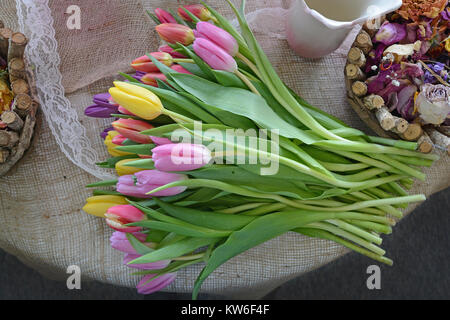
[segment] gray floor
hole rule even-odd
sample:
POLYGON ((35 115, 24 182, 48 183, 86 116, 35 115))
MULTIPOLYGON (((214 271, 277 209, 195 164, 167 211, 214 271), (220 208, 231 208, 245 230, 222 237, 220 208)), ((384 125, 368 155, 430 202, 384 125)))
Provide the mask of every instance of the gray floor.
MULTIPOLYGON (((394 234, 385 238, 383 246, 396 264, 392 267, 381 266, 381 290, 367 290, 366 281, 369 276, 366 272, 368 266, 375 264, 370 260, 355 254, 350 254, 320 269, 300 277, 284 285, 268 295, 265 299, 450 299, 450 218, 450 188, 432 197, 412 214, 396 227, 394 234)), ((145 297, 137 295, 134 289, 120 288, 98 283, 84 283, 81 291, 68 291, 64 283, 56 282, 45 279, 36 272, 26 267, 12 256, 0 251, 0 299, 143 299, 154 300, 169 299, 174 300, 189 299, 191 295, 159 293, 145 297)), ((217 299, 222 297, 202 295, 201 299, 217 299)))

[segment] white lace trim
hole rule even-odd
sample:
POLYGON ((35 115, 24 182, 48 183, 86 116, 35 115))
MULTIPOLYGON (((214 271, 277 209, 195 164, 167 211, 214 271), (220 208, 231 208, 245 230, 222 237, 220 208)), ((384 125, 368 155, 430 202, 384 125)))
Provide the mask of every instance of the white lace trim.
POLYGON ((100 161, 100 156, 92 146, 91 142, 87 136, 86 130, 80 122, 76 111, 65 96, 65 92, 61 82, 62 76, 59 69, 60 59, 57 49, 58 47, 53 26, 53 18, 47 0, 16 0, 17 14, 21 31, 29 38, 26 54, 27 59, 34 69, 36 84, 40 99, 42 109, 49 127, 63 153, 75 164, 100 179, 111 179, 112 175, 94 165, 100 161))

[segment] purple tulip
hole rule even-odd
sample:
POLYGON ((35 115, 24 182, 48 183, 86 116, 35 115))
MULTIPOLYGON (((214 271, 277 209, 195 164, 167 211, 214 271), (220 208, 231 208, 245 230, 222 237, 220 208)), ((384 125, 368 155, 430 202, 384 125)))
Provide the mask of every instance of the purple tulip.
POLYGON ((196 30, 194 31, 194 35, 198 38, 203 38, 208 40, 220 47, 229 54, 234 57, 239 51, 239 46, 235 38, 230 34, 226 31, 210 23, 206 22, 198 22, 196 26, 196 30))
POLYGON ((168 260, 165 260, 151 263, 139 264, 128 264, 131 262, 141 257, 141 255, 137 254, 131 254, 127 253, 124 257, 123 262, 125 265, 131 268, 142 270, 157 270, 166 268, 170 263, 172 261, 168 260))
MULTIPOLYGON (((136 255, 138 254, 129 241, 126 235, 126 233, 117 231, 115 232, 114 232, 110 239, 110 243, 112 248, 119 251, 127 254, 131 254, 136 255)), ((142 233, 137 232, 131 234, 138 239, 141 242, 150 247, 153 245, 150 243, 145 243, 147 236, 147 235, 142 233)))
POLYGON ((93 100, 94 104, 90 106, 85 109, 85 115, 90 117, 99 118, 110 118, 112 114, 118 113, 118 105, 113 102, 110 94, 106 93, 101 93, 103 94, 98 94, 94 96, 93 100))
POLYGON ((238 67, 236 62, 233 57, 220 47, 215 44, 209 40, 202 38, 197 38, 194 43, 193 47, 196 54, 201 58, 213 69, 227 71, 233 73, 237 71, 238 67))
POLYGON ((155 189, 170 183, 188 179, 186 175, 162 172, 157 170, 145 170, 131 175, 127 175, 120 177, 117 186, 117 191, 127 196, 142 198, 163 197, 176 195, 183 192, 188 188, 184 187, 174 187, 151 194, 146 194, 155 189))
POLYGON ((208 164, 212 158, 210 150, 203 145, 195 144, 185 144, 182 143, 178 144, 167 144, 157 147, 152 150, 154 163, 156 169, 167 172, 180 171, 189 171, 201 168, 208 164))
POLYGON ((137 286, 137 289, 139 294, 147 295, 161 290, 170 285, 176 278, 176 273, 169 273, 152 280, 156 275, 152 274, 144 276, 137 286))

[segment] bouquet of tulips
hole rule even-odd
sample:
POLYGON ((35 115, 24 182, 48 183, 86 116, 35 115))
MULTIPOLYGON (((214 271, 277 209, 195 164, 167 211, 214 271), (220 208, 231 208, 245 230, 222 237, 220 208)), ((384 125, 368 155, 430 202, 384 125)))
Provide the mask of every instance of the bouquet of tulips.
POLYGON ((159 9, 149 15, 158 23, 156 31, 167 43, 159 51, 141 57, 132 62, 136 75, 122 74, 126 81, 117 81, 108 93, 94 96, 95 105, 86 109, 87 116, 115 118, 111 128, 102 133, 111 158, 98 166, 117 169, 118 180, 100 182, 87 186, 94 189, 94 196, 88 199, 83 211, 106 219, 106 223, 116 231, 111 239, 112 247, 125 253, 124 264, 140 270, 135 274, 143 276, 138 286, 139 293, 149 294, 165 287, 175 280, 177 271, 194 264, 206 264, 194 285, 193 298, 196 298, 205 279, 228 260, 258 245, 288 232, 294 232, 311 237, 331 240, 382 263, 392 264, 381 247, 381 234, 390 234, 397 218, 403 217, 400 210, 410 203, 426 200, 424 195, 408 195, 405 189, 410 189, 414 178, 425 180, 425 175, 419 170, 419 166, 431 166, 437 156, 418 153, 416 143, 392 140, 369 136, 312 106, 287 87, 279 77, 255 38, 245 19, 245 0, 239 9, 229 2, 240 23, 240 33, 221 15, 206 4, 181 7, 178 15, 159 9))

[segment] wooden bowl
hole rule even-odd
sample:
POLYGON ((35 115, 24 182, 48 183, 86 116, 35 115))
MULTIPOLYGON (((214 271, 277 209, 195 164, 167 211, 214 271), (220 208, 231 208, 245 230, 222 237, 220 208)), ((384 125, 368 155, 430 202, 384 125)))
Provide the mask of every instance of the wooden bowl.
POLYGON ((382 137, 418 142, 418 150, 424 153, 431 153, 434 149, 446 152, 450 155, 450 148, 449 127, 437 127, 424 125, 418 122, 410 123, 403 119, 392 114, 385 105, 385 102, 381 96, 375 95, 369 95, 367 91, 366 76, 362 69, 366 64, 369 54, 373 47, 371 39, 377 30, 370 30, 366 24, 356 38, 354 43, 348 54, 345 70, 345 75, 348 100, 353 109, 366 124, 370 128, 377 134, 382 137))
POLYGON ((0 21, 0 55, 8 64, 8 75, 9 85, 14 97, 14 101, 10 109, 1 113, 0 118, 0 176, 6 174, 23 156, 25 152, 30 146, 34 131, 36 120, 36 114, 39 104, 38 105, 37 93, 33 74, 29 69, 27 62, 24 56, 24 51, 28 41, 22 33, 15 33, 7 27, 0 21))

